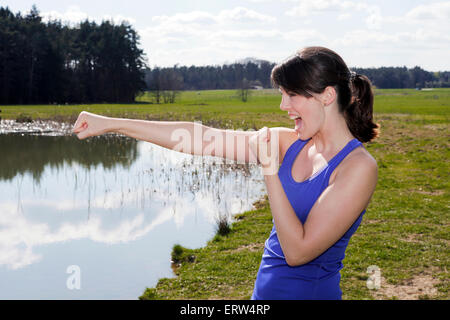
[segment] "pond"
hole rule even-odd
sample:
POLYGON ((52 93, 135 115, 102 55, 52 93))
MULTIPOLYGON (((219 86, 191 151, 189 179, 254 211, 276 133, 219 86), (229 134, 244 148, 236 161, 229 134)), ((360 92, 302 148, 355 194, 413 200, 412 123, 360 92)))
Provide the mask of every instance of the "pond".
POLYGON ((257 165, 240 164, 214 157, 193 156, 166 149, 150 143, 116 135, 106 135, 81 141, 74 135, 31 134, 7 133, 0 136, 0 299, 137 299, 147 287, 153 287, 161 277, 174 277, 171 267, 170 255, 173 245, 178 243, 186 247, 195 248, 203 246, 214 236, 218 218, 225 214, 230 220, 233 214, 252 209, 252 203, 266 195, 264 180, 257 165))

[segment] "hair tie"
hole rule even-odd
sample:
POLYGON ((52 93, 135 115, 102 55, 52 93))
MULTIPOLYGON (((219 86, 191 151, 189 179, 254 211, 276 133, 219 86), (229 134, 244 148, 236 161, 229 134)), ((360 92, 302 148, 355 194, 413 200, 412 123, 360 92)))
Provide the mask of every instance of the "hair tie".
POLYGON ((356 72, 352 71, 350 71, 350 74, 349 79, 352 83, 353 82, 357 75, 356 72))

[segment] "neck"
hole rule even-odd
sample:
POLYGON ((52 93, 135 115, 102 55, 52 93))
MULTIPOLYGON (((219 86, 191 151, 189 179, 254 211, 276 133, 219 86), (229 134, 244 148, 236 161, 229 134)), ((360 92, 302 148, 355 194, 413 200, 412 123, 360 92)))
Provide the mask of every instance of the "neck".
POLYGON ((320 130, 312 137, 311 142, 313 146, 314 146, 318 153, 335 153, 340 150, 350 141, 355 138, 351 133, 346 123, 344 116, 338 112, 337 104, 334 108, 330 107, 327 111, 324 123, 320 130))

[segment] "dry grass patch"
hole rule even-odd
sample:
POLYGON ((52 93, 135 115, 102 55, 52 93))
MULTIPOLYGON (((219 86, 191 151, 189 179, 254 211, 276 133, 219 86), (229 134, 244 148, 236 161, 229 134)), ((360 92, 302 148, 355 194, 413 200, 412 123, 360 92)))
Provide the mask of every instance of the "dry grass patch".
POLYGON ((232 250, 230 250, 230 253, 234 253, 244 251, 255 252, 262 251, 264 247, 264 243, 252 243, 250 244, 244 245, 232 250))
POLYGON ((420 239, 421 235, 419 234, 409 234, 405 237, 400 239, 403 241, 410 243, 422 243, 422 240, 420 239))
POLYGON ((410 300, 414 300, 431 299, 439 294, 436 286, 441 282, 435 278, 431 272, 427 271, 408 279, 397 285, 389 284, 384 277, 381 277, 381 288, 373 292, 374 298, 381 300, 387 299, 410 300))

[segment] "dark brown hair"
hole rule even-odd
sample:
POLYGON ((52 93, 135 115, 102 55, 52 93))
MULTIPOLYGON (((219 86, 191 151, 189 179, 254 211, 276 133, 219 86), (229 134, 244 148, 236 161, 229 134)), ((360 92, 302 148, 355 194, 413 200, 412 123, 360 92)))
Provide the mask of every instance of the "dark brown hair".
POLYGON ((274 67, 271 74, 271 78, 272 84, 276 87, 282 87, 285 91, 299 94, 306 97, 311 97, 311 93, 322 93, 326 87, 330 86, 334 87, 337 93, 337 99, 339 110, 344 117, 348 127, 353 136, 362 142, 368 142, 376 138, 379 134, 379 125, 373 122, 373 94, 370 80, 364 75, 358 74, 351 72, 343 60, 338 54, 331 50, 323 47, 307 47, 297 52, 297 54, 291 57, 274 67))

